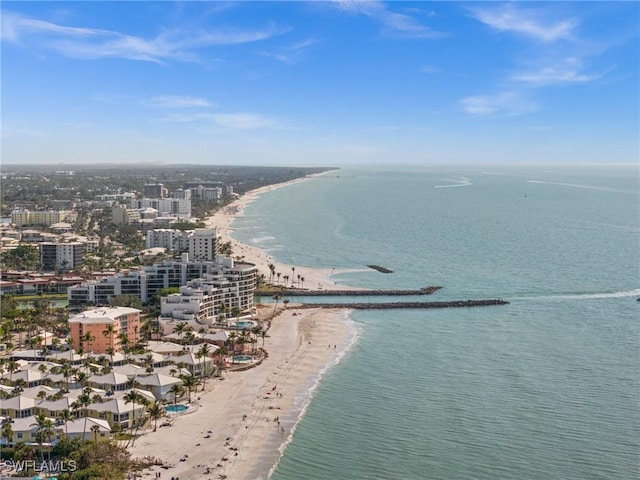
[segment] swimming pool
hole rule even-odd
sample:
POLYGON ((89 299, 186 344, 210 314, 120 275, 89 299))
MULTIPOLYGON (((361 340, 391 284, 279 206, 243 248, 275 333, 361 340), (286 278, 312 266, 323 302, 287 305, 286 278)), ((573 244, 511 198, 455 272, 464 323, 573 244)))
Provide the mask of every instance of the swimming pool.
POLYGON ((236 328, 245 329, 252 329, 257 325, 256 322, 250 321, 238 321, 233 324, 236 328))
POLYGON ((234 363, 249 363, 252 361, 252 357, 247 355, 238 355, 233 357, 234 363))
POLYGON ((165 411, 168 413, 181 413, 187 410, 189 406, 183 405, 178 404, 176 405, 171 405, 165 406, 165 411))

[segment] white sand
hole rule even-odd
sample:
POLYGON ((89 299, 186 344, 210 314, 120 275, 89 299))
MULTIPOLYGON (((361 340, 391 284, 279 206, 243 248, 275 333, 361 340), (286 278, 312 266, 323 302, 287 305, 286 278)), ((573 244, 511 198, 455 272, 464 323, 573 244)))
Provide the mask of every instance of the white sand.
POLYGON ((192 401, 199 406, 193 412, 179 416, 172 426, 159 428, 142 436, 130 450, 134 457, 154 456, 159 458, 172 467, 166 470, 157 467, 142 474, 148 478, 155 478, 155 471, 162 471, 162 478, 177 477, 181 480, 192 479, 216 479, 223 473, 229 479, 264 479, 281 454, 279 448, 287 439, 301 409, 300 401, 319 375, 340 353, 350 341, 351 335, 345 319, 345 310, 300 310, 291 307, 274 319, 264 346, 270 355, 260 366, 243 372, 229 372, 224 374, 223 380, 209 379, 205 393, 192 394, 192 401), (180 460, 184 455, 189 455, 185 462, 180 460))
MULTIPOLYGON (((156 467, 143 473, 146 478, 155 478, 155 472, 162 472, 161 478, 198 479, 215 479, 224 474, 229 479, 265 479, 280 455, 280 448, 286 442, 303 406, 299 402, 306 397, 309 389, 328 365, 334 362, 350 342, 353 334, 346 322, 347 310, 305 309, 297 310, 291 305, 274 319, 265 344, 269 357, 258 367, 242 372, 225 372, 222 380, 208 379, 205 393, 192 394, 192 399, 197 406, 192 412, 178 416, 172 426, 159 428, 142 436, 130 450, 134 457, 150 456, 159 458, 171 468, 165 469, 156 467), (186 462, 179 460, 187 454, 186 462)), ((232 241, 233 257, 244 256, 244 260, 257 264, 259 272, 269 278, 269 264, 273 263, 282 275, 302 275, 305 289, 349 289, 335 283, 330 277, 336 270, 295 266, 295 274, 290 265, 278 264, 262 250, 230 239, 231 222, 235 216, 242 215, 245 206, 263 193, 303 179, 251 191, 207 220, 207 228, 215 227, 223 242, 232 241)), ((263 306, 263 310, 270 310, 273 306, 263 306)))

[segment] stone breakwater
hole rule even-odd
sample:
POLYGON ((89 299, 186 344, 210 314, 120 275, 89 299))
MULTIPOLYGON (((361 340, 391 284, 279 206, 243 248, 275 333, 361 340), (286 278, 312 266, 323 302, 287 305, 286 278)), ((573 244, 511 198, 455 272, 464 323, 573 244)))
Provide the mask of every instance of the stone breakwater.
POLYGON ((344 308, 360 310, 393 309, 415 309, 438 308, 457 308, 504 305, 510 302, 499 299, 485 299, 483 300, 469 300, 455 301, 433 302, 395 302, 363 303, 354 302, 344 303, 327 303, 323 304, 317 303, 307 303, 296 306, 295 308, 344 308))
POLYGON ((443 287, 437 286, 428 286, 423 288, 414 290, 314 290, 292 289, 285 288, 281 289, 276 289, 260 290, 255 294, 258 296, 272 296, 276 295, 289 296, 399 296, 422 295, 430 295, 443 287))

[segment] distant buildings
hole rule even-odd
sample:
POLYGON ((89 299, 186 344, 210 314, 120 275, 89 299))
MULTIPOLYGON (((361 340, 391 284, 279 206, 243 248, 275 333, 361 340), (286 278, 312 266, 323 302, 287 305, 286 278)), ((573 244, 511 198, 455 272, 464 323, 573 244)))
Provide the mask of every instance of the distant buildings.
POLYGON ((73 348, 80 348, 94 353, 103 354, 110 348, 117 352, 122 350, 121 333, 127 336, 130 345, 135 345, 140 337, 140 315, 141 311, 133 308, 119 307, 103 307, 83 312, 69 318, 70 335, 73 339, 73 348))
POLYGON ((152 208, 158 211, 159 216, 168 215, 187 219, 191 217, 191 199, 181 198, 143 198, 139 199, 132 199, 130 202, 130 208, 135 209, 139 209, 152 208))
POLYGON ((53 224, 61 222, 66 218, 68 212, 56 210, 34 211, 26 209, 17 209, 12 212, 11 217, 11 223, 17 227, 20 228, 24 226, 43 226, 47 227, 53 224))
POLYGON ((44 242, 40 244, 40 258, 43 271, 68 271, 76 269, 82 265, 86 247, 85 243, 79 242, 62 243, 52 242, 44 242))
POLYGON ((145 197, 157 199, 164 198, 168 196, 168 189, 161 183, 154 184, 145 184, 143 187, 143 194, 145 197))

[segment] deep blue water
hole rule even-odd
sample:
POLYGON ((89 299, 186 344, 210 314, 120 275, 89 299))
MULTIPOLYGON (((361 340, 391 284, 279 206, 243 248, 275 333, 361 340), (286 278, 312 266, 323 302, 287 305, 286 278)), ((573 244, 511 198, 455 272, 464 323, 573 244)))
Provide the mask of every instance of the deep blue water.
POLYGON ((640 301, 640 202, 637 167, 546 167, 479 167, 341 170, 265 194, 246 209, 245 216, 234 221, 236 239, 262 247, 282 263, 351 270, 334 278, 338 283, 371 288, 419 288, 430 284, 444 287, 426 300, 505 298, 510 305, 465 309, 354 312, 351 317, 359 338, 344 359, 324 377, 272 478, 276 480, 311 479, 640 479, 640 301), (387 275, 365 268, 369 264, 382 265, 395 271, 387 275))

